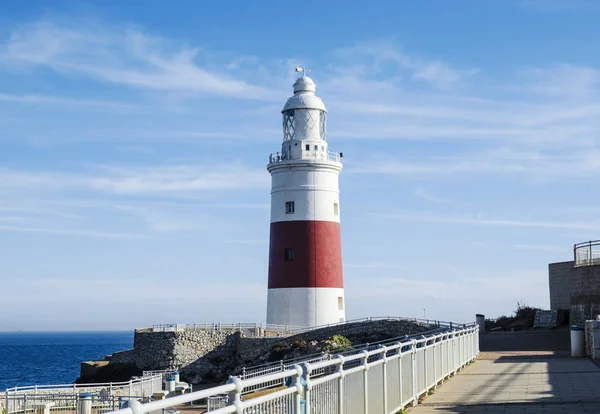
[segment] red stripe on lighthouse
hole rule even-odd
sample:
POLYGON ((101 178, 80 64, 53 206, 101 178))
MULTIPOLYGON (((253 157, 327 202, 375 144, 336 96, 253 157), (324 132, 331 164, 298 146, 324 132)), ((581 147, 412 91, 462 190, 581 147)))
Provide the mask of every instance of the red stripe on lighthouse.
POLYGON ((327 221, 282 221, 271 223, 270 231, 269 276, 268 289, 287 288, 343 288, 340 223, 327 221), (285 261, 285 249, 294 249, 294 260, 285 261))

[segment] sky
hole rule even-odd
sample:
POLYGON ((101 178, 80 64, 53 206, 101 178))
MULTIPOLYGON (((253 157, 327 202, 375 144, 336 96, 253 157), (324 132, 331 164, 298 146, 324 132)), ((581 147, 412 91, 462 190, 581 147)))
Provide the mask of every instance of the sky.
POLYGON ((0 330, 130 329, 164 323, 265 322, 271 177, 266 170, 268 155, 281 149, 281 109, 292 92, 296 65, 306 65, 328 110, 329 150, 344 153, 344 168, 340 177, 340 206, 347 319, 375 316, 425 317, 439 320, 472 321, 478 312, 493 317, 511 313, 519 302, 548 309, 547 263, 571 260, 573 243, 599 238, 600 107, 599 2, 556 0, 373 1, 368 3, 301 1, 161 2, 4 0, 0 11, 0 330))

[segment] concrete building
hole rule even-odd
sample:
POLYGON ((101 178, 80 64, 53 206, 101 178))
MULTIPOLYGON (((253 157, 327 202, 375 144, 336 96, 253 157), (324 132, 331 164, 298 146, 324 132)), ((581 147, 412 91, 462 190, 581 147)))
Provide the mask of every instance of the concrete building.
POLYGON ((549 276, 550 306, 552 310, 563 310, 569 312, 570 323, 582 325, 586 319, 595 319, 600 312, 600 240, 575 244, 573 250, 574 259, 570 261, 552 263, 548 264, 549 276))
POLYGON ((283 141, 280 152, 270 155, 267 168, 272 177, 267 319, 267 324, 303 326, 314 326, 343 321, 345 317, 340 227, 339 174, 342 170, 341 153, 330 153, 326 139, 327 111, 321 99, 315 95, 316 86, 312 79, 304 74, 293 85, 294 95, 288 99, 283 109, 283 141))

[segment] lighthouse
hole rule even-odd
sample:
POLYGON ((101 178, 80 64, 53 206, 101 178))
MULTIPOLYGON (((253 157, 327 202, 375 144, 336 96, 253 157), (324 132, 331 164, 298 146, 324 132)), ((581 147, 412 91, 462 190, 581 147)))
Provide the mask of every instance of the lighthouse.
POLYGON ((283 141, 280 151, 270 155, 267 169, 272 178, 267 317, 267 324, 309 327, 344 321, 345 317, 340 226, 339 175, 342 169, 341 154, 329 152, 326 136, 327 128, 327 110, 321 99, 315 94, 316 86, 312 79, 304 73, 293 85, 294 95, 288 99, 282 110, 283 130, 283 141))

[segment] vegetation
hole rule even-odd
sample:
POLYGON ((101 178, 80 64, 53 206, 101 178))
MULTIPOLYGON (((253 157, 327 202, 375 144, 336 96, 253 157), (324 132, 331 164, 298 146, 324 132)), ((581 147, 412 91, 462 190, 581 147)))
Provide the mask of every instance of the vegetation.
POLYGON ((335 334, 337 335, 332 336, 330 343, 329 343, 325 346, 325 350, 329 351, 333 351, 338 350, 350 348, 352 344, 350 340, 344 336, 335 334))
POLYGON ((485 325, 486 331, 495 330, 517 330, 533 328, 535 319, 535 314, 541 308, 532 307, 522 302, 517 302, 517 307, 512 316, 507 316, 503 315, 495 319, 485 319, 485 325))

